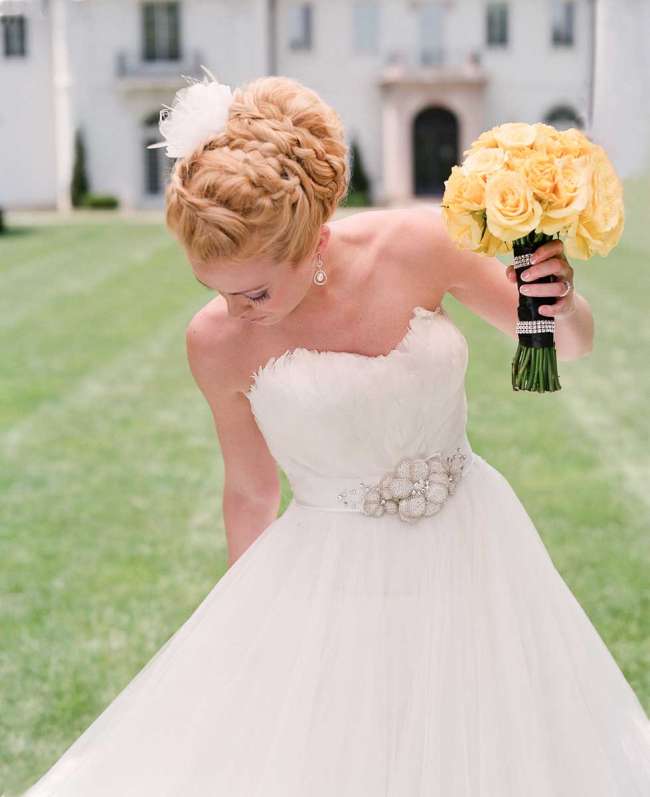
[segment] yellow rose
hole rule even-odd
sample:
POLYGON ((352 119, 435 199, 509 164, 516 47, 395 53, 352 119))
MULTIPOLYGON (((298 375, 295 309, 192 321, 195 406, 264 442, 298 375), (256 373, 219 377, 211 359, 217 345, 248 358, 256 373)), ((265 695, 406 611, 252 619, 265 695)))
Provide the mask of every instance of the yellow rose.
POLYGON ((463 154, 465 155, 474 150, 482 148, 490 148, 499 146, 495 136, 496 126, 490 129, 481 133, 478 137, 472 144, 470 150, 466 150, 463 154))
POLYGON ((622 201, 618 208, 618 217, 615 226, 606 231, 600 230, 594 222, 593 217, 587 216, 582 216, 576 225, 575 229, 565 241, 565 252, 567 256, 579 259, 588 259, 595 254, 605 256, 618 244, 624 228, 624 210, 622 201))
POLYGON ((599 231, 599 236, 596 244, 594 248, 597 253, 602 256, 606 256, 619 242, 623 232, 625 217, 623 201, 621 199, 618 207, 617 220, 614 226, 605 231, 599 231))
POLYGON ((594 146, 582 131, 575 128, 570 128, 560 132, 558 142, 557 150, 555 154, 559 157, 564 157, 566 156, 578 158, 590 154, 594 146))
POLYGON ((568 258, 575 259, 586 260, 593 256, 594 252, 591 246, 590 239, 583 234, 582 227, 579 232, 576 232, 564 239, 564 253, 568 258))
POLYGON ((594 221, 596 228, 604 233, 618 225, 623 205, 623 186, 611 162, 600 145, 595 145, 592 151, 591 162, 593 167, 591 187, 592 191, 589 206, 589 212, 594 221))
POLYGON ((462 167, 454 165, 449 178, 444 182, 445 190, 443 196, 442 203, 446 205, 454 212, 476 211, 483 210, 485 206, 484 202, 485 186, 483 179, 477 174, 465 174, 462 167))
POLYGON ((507 157, 505 161, 504 168, 506 170, 523 173, 525 163, 530 155, 531 150, 522 148, 518 149, 514 149, 507 152, 507 157))
POLYGON ((462 168, 463 173, 468 176, 473 175, 485 176, 490 173, 497 171, 503 167, 507 157, 506 151, 498 147, 494 148, 482 148, 470 153, 463 163, 462 168))
POLYGON ((543 207, 552 200, 557 174, 557 167, 554 159, 539 151, 533 151, 528 154, 528 157, 521 159, 520 166, 522 173, 532 190, 535 197, 539 200, 543 207))
POLYGON ((469 249, 474 251, 478 250, 483 232, 483 223, 481 220, 481 214, 477 212, 466 212, 453 210, 445 206, 441 206, 441 214, 446 225, 449 235, 459 249, 469 249))
POLYGON ((504 149, 513 149, 532 146, 535 141, 537 134, 537 130, 534 125, 516 122, 510 122, 501 125, 495 129, 494 134, 498 146, 504 149))
POLYGON ((591 185, 592 169, 590 157, 584 156, 580 158, 566 157, 556 161, 557 169, 554 189, 543 208, 543 213, 539 226, 539 231, 549 235, 564 231, 578 220, 578 216, 586 207, 591 195, 591 185))
POLYGON ((520 171, 502 171, 489 176, 487 180, 485 197, 488 228, 491 234, 503 241, 512 241, 522 237, 535 230, 542 214, 542 208, 520 171))
POLYGON ((591 159, 592 169, 589 202, 570 231, 570 237, 567 241, 567 252, 572 251, 575 257, 585 259, 595 254, 605 256, 618 244, 624 228, 624 209, 623 186, 603 148, 598 145, 592 147, 591 159))
POLYGON ((548 156, 558 156, 560 148, 561 133, 552 126, 542 123, 535 123, 534 126, 537 132, 535 141, 533 145, 533 149, 548 156))

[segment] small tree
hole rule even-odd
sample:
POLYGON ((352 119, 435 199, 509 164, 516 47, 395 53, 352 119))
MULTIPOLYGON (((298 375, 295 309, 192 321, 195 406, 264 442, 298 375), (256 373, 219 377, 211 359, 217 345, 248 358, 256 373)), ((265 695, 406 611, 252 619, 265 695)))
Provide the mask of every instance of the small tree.
POLYGON ((354 138, 351 148, 352 166, 351 183, 351 190, 367 194, 369 190, 369 181, 363 165, 360 149, 357 140, 354 138))
POLYGON ((83 199, 89 190, 89 185, 86 170, 86 158, 85 147, 81 130, 77 129, 75 133, 74 150, 74 161, 72 178, 71 183, 71 199, 73 207, 78 207, 83 203, 83 199))
POLYGON ((344 205, 370 205, 369 194, 370 183, 364 168, 360 150, 356 137, 352 141, 350 149, 351 161, 351 170, 349 190, 344 205))

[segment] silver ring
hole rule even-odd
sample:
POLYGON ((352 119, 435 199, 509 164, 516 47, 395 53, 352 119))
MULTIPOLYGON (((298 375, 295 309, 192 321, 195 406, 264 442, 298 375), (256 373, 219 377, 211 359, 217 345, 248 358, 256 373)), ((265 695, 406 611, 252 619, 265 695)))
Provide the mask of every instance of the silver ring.
POLYGON ((564 279, 561 281, 566 285, 566 289, 564 293, 558 295, 560 299, 561 298, 567 295, 570 291, 573 286, 571 284, 568 280, 564 279))

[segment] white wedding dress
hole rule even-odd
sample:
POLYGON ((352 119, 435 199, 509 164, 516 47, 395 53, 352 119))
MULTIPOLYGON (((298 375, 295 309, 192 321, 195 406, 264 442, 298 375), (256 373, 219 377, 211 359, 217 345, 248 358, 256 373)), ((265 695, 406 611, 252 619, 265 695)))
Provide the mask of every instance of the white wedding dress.
POLYGON ((270 450, 290 479, 294 499, 221 578, 190 617, 26 795, 30 797, 528 797, 648 797, 650 793, 650 723, 638 699, 588 617, 558 573, 532 521, 504 476, 468 446, 465 382, 469 344, 443 308, 414 307, 406 335, 394 350, 380 357, 294 348, 257 369, 247 397, 270 450), (377 515, 366 514, 354 500, 355 486, 375 484, 403 459, 429 456, 436 452, 463 452, 467 458, 453 489, 434 511, 409 522, 380 503, 377 515))

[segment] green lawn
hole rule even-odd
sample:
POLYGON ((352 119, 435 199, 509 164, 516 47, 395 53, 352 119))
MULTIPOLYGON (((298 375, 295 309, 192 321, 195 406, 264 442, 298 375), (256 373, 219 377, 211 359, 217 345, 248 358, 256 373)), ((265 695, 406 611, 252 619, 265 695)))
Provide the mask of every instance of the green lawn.
MULTIPOLYGON (((190 376, 185 357, 184 330, 191 315, 212 296, 193 281, 180 251, 161 224, 118 220, 102 214, 72 224, 23 224, 0 240, 2 388, 0 395, 0 531, 3 587, 0 597, 0 794, 15 795, 45 770, 119 692, 197 606, 226 569, 226 550, 220 507, 222 468, 209 409, 190 376)), ((610 258, 575 264, 577 285, 592 305, 596 322, 596 350, 584 360, 559 364, 562 390, 553 394, 514 393, 510 386, 510 363, 516 344, 447 297, 444 305, 468 338, 471 352, 467 386, 470 407, 469 434, 473 447, 504 474, 524 501, 560 571, 604 639, 646 708, 650 707, 649 517, 650 505, 647 412, 650 275, 644 240, 628 234, 610 258)), ((284 481, 283 508, 291 497, 284 481)))

